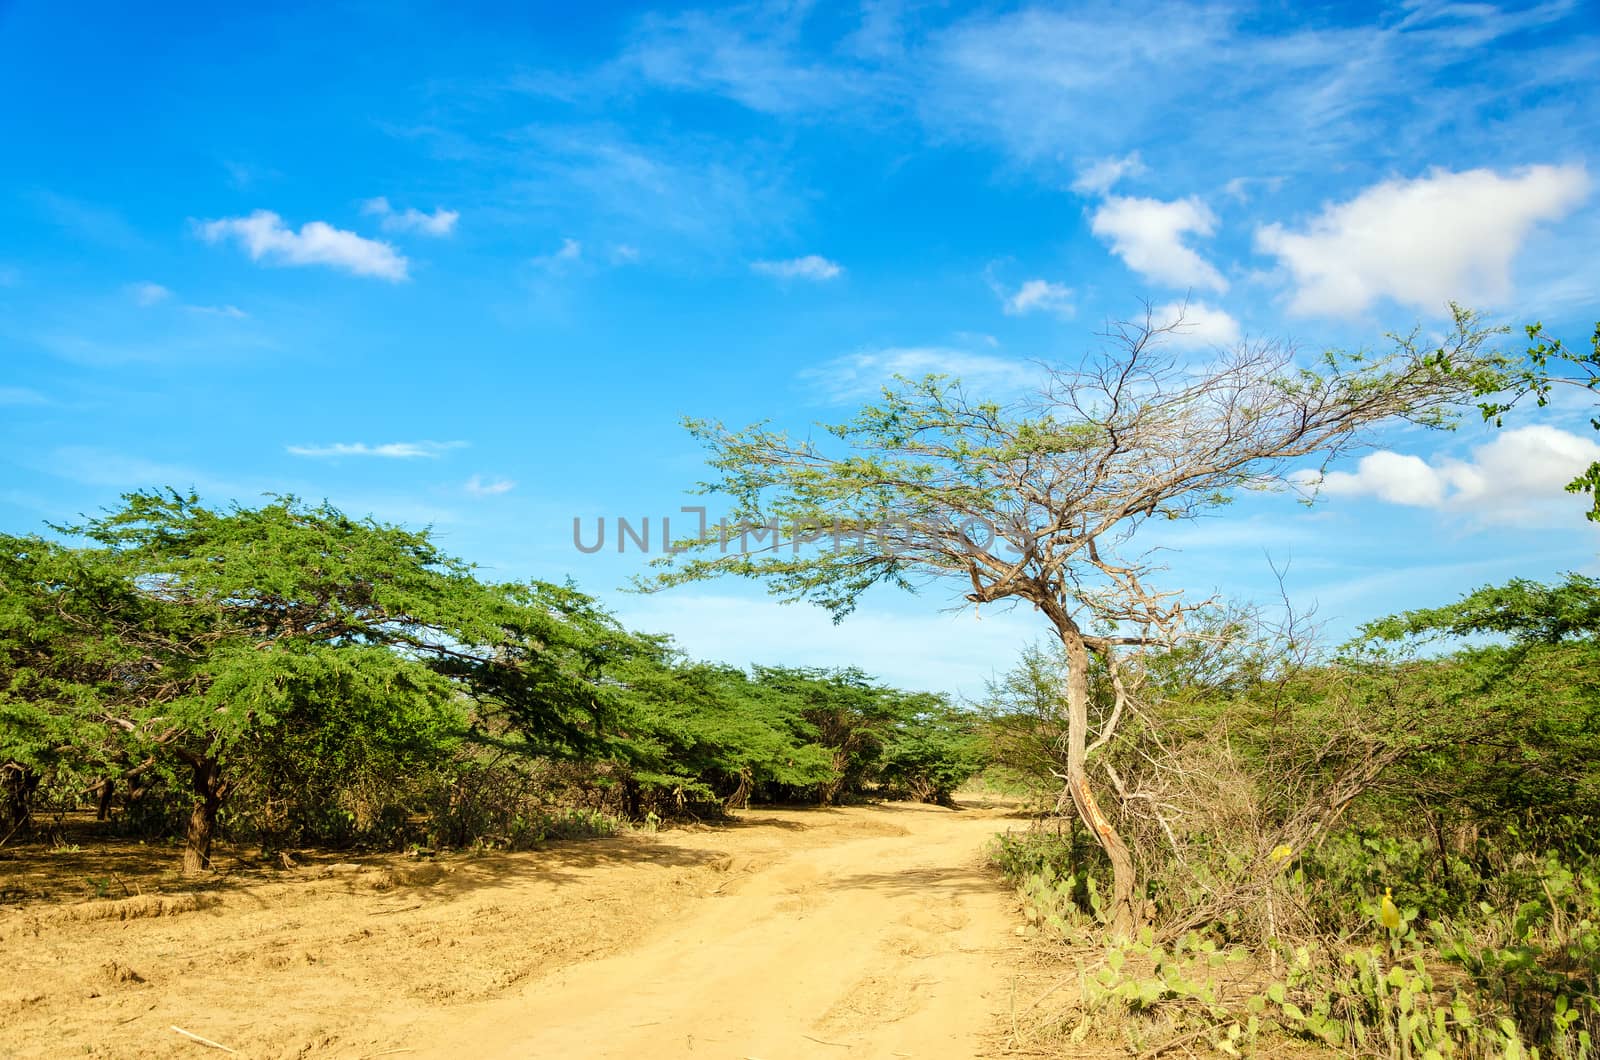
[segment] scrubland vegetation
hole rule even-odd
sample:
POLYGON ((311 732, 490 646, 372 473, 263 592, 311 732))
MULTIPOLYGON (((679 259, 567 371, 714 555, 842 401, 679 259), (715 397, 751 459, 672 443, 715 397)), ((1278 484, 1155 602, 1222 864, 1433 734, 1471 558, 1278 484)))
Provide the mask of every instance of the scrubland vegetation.
POLYGON ((488 584, 421 533, 350 518, 334 509, 282 498, 257 508, 207 508, 196 497, 153 492, 130 495, 121 509, 70 531, 82 545, 37 536, 0 538, 0 654, 7 681, 0 707, 4 795, 0 837, 12 841, 56 834, 64 815, 88 803, 111 828, 126 835, 180 841, 186 871, 206 871, 218 837, 275 852, 311 845, 527 848, 550 836, 597 834, 675 816, 718 815, 753 798, 826 804, 868 792, 940 802, 977 767, 971 720, 938 695, 894 691, 853 670, 738 669, 686 660, 667 639, 626 630, 592 599, 568 584, 488 584))
MULTIPOLYGON (((1374 427, 1397 420, 1442 428, 1461 407, 1504 418, 1526 396, 1543 403, 1557 382, 1596 387, 1600 353, 1574 355, 1531 327, 1528 355, 1511 359, 1489 348, 1498 332, 1458 309, 1453 334, 1435 348, 1403 335, 1387 355, 1331 353, 1315 372, 1275 347, 1238 351, 1203 369, 1159 355, 1160 328, 1129 325, 1079 368, 1055 370, 1037 399, 1014 407, 976 400, 950 380, 903 381, 830 435, 838 452, 769 429, 694 421, 735 521, 848 534, 842 547, 731 553, 689 541, 646 588, 733 574, 847 616, 867 587, 957 576, 971 604, 1030 603, 1048 634, 974 705, 886 687, 857 670, 738 669, 688 660, 665 638, 630 630, 574 585, 489 582, 420 533, 281 497, 257 507, 212 507, 179 492, 140 492, 84 525, 0 539, 0 843, 27 856, 91 807, 107 832, 172 842, 186 873, 206 873, 221 842, 284 857, 300 847, 524 849, 548 840, 727 814, 760 800, 826 805, 870 795, 944 804, 974 774, 1026 800, 1036 820, 997 839, 992 860, 1017 886, 1036 939, 1061 960, 1058 982, 1012 1012, 1012 1047, 1070 1053, 1087 1041, 1140 1054, 1325 1050, 1356 1057, 1592 1057, 1600 1024, 1600 582, 1580 574, 1482 588, 1451 605, 1375 619, 1344 645, 1327 644, 1307 618, 1157 589, 1165 568, 1129 544, 1149 519, 1192 519, 1242 491, 1315 487, 1300 471, 1356 448, 1374 427)), ((1600 464, 1569 487, 1593 493, 1600 464)))
MULTIPOLYGON (((1105 948, 1110 868, 1100 848, 1073 820, 1057 825, 1059 723, 1050 707, 1063 668, 1059 654, 1037 649, 995 689, 997 774, 1031 796, 1044 823, 1000 839, 994 861, 1015 880, 1043 937, 1060 947, 1076 985, 1034 1011, 1027 1035, 1069 1043, 1111 1037, 1140 1052, 1168 1047, 1270 1054, 1296 1041, 1359 1056, 1587 1056, 1600 1023, 1600 582, 1574 574, 1553 586, 1519 582, 1475 592, 1454 606, 1385 618, 1339 652, 1319 653, 1235 614, 1217 616, 1208 641, 1142 660, 1137 672, 1139 715, 1103 753, 1098 767, 1118 796, 1117 822, 1140 859, 1142 918, 1135 932, 1105 948)), ((1113 706, 1103 673, 1093 701, 1102 718, 1113 706)))

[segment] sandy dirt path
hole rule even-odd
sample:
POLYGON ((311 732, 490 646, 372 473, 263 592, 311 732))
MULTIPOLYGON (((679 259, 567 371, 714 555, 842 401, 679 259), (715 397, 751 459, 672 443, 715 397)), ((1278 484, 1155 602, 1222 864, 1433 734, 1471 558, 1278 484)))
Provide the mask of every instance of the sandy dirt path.
POLYGON ((1012 972, 1020 958, 1017 902, 982 858, 988 839, 1009 825, 1006 806, 973 804, 959 811, 906 803, 838 809, 754 809, 732 824, 558 844, 526 853, 410 860, 397 855, 302 857, 293 872, 241 865, 201 887, 176 879, 168 852, 112 842, 69 852, 5 851, 0 877, 0 903, 0 1059, 73 1055, 126 1058, 223 1056, 172 1031, 179 1026, 251 1058, 499 1057, 960 1058, 983 1056, 1010 1003, 1012 972), (114 886, 137 896, 66 901, 64 885, 111 872, 114 886))
POLYGON ((706 905, 644 944, 613 956, 569 967, 529 986, 523 995, 417 1021, 403 1037, 421 1057, 649 1057, 862 1058, 983 1056, 1009 1001, 1016 904, 982 862, 982 847, 997 829, 996 819, 980 812, 955 814, 924 806, 879 811, 907 834, 855 839, 788 857, 770 868, 730 880, 706 905))

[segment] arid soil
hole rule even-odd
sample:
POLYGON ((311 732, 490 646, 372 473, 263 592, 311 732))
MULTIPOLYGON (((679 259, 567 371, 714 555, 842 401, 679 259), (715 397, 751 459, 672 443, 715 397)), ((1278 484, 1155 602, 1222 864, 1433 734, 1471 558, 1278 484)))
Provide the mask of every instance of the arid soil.
POLYGON ((1021 948, 1017 902, 982 859, 986 841, 1007 825, 1007 806, 971 802, 959 812, 907 803, 829 810, 751 810, 736 823, 558 844, 529 853, 415 859, 393 856, 314 861, 291 868, 240 867, 210 886, 186 890, 129 850, 11 851, 0 868, 0 1057, 224 1055, 172 1029, 176 1027, 251 1057, 752 1057, 761 1060, 820 1057, 973 1057, 998 1052, 1021 948), (63 889, 87 889, 105 897, 63 901, 63 889))

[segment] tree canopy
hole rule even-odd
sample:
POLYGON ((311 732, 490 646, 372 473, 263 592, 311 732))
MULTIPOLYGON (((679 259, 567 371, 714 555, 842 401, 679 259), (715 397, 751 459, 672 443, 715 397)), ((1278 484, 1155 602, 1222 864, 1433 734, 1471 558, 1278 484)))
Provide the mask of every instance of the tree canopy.
POLYGON ((729 574, 758 579, 780 598, 815 602, 842 618, 869 587, 881 583, 908 588, 949 576, 973 605, 1026 602, 1039 611, 1068 650, 1066 792, 1117 868, 1118 930, 1132 930, 1133 874, 1126 850, 1094 799, 1084 766, 1088 750, 1107 741, 1123 713, 1117 649, 1174 644, 1184 637, 1184 616, 1205 604, 1153 585, 1162 568, 1158 555, 1135 549, 1136 534, 1149 520, 1190 520, 1225 504, 1240 490, 1282 490, 1306 485, 1305 473, 1369 442, 1375 428, 1400 420, 1439 427, 1498 373, 1488 342, 1499 332, 1457 307, 1449 335, 1437 346, 1401 335, 1384 354, 1328 352, 1310 363, 1285 344, 1245 345, 1201 363, 1172 356, 1161 344, 1181 322, 1160 326, 1151 318, 1112 329, 1106 346, 1077 365, 1047 367, 1038 392, 1009 404, 977 397, 949 378, 900 379, 845 423, 821 426, 822 439, 793 437, 764 423, 734 430, 715 420, 690 420, 687 428, 706 446, 715 476, 702 489, 729 501, 728 521, 740 532, 736 549, 726 532, 682 541, 648 586, 658 588, 729 574), (1104 662, 1119 703, 1091 743, 1088 721, 1089 654, 1104 662), (750 527, 766 529, 756 548, 748 549, 750 527))
MULTIPOLYGON (((79 543, 36 537, 0 537, 0 759, 8 830, 22 827, 41 776, 101 791, 103 806, 118 783, 187 790, 185 868, 202 872, 224 811, 251 812, 285 834, 328 832, 327 815, 354 783, 392 790, 409 776, 494 774, 489 762, 585 762, 593 783, 622 790, 624 813, 741 804, 756 792, 831 800, 881 782, 889 731, 943 700, 899 694, 855 672, 741 671, 687 660, 665 638, 628 630, 593 598, 566 584, 484 581, 470 566, 440 551, 427 533, 349 517, 332 506, 278 496, 257 507, 210 507, 189 493, 147 491, 129 494, 120 508, 60 530, 79 543)), ((921 794, 947 797, 951 772, 921 794)), ((446 799, 463 813, 465 788, 446 799)), ((918 768, 907 760, 897 767, 902 778, 918 768)))

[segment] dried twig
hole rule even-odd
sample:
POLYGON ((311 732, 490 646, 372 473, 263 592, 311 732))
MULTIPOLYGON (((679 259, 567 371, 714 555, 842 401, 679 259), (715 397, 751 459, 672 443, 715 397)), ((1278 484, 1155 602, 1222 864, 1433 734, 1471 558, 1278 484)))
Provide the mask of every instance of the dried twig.
POLYGON ((235 1055, 238 1051, 218 1042, 193 1033, 175 1025, 170 1025, 170 1029, 175 1032, 200 1044, 235 1055))

